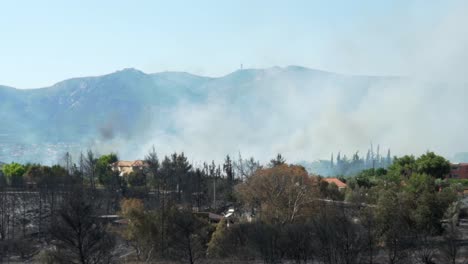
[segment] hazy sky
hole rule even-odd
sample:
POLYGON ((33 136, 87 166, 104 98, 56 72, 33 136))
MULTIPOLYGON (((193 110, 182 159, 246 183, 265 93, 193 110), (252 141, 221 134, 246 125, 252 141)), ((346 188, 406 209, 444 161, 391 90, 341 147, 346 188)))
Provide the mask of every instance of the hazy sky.
POLYGON ((465 7, 464 1, 411 1, 407 0, 377 1, 373 0, 365 1, 264 1, 246 0, 224 1, 154 1, 81 0, 77 1, 49 0, 0 0, 0 84, 23 88, 31 88, 47 86, 64 79, 80 76, 99 75, 132 66, 148 73, 169 70, 185 71, 210 76, 220 76, 238 69, 241 63, 250 68, 295 65, 347 73, 389 75, 402 74, 411 74, 427 38, 423 38, 451 16, 453 12, 465 7))

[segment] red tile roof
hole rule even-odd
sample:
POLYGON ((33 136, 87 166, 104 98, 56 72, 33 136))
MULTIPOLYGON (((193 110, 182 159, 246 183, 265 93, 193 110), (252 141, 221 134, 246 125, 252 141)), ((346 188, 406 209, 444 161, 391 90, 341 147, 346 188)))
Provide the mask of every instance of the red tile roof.
POLYGON ((347 186, 346 184, 341 181, 337 178, 324 178, 322 179, 330 184, 333 183, 339 188, 346 188, 347 186))
POLYGON ((136 167, 147 166, 146 162, 145 162, 141 160, 138 160, 134 161, 118 161, 112 164, 113 166, 120 167, 136 167))

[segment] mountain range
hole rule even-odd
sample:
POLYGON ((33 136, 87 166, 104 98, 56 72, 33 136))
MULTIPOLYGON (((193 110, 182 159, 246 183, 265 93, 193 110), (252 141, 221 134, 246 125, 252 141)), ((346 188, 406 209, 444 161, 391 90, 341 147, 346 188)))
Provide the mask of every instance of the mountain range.
MULTIPOLYGON (((323 155, 348 143, 354 150, 360 147, 367 147, 372 140, 386 140, 386 147, 402 142, 403 136, 412 136, 407 133, 433 123, 420 118, 421 114, 434 111, 432 118, 454 113, 466 113, 466 104, 451 99, 453 109, 446 113, 425 108, 424 100, 445 100, 447 93, 430 83, 417 84, 406 77, 345 75, 297 66, 257 69, 242 69, 221 77, 205 77, 182 72, 165 72, 150 74, 131 68, 100 76, 69 79, 44 88, 22 89, 0 86, 0 144, 22 143, 27 144, 60 144, 64 142, 97 149, 120 151, 122 155, 130 158, 143 156, 142 151, 155 143, 162 151, 186 151, 204 158, 221 157, 226 154, 248 151, 249 155, 270 156, 277 152, 302 155, 296 159, 314 159, 310 155, 323 155), (401 115, 403 120, 395 121, 394 115, 401 115), (415 128, 403 127, 413 123, 415 128)), ((428 149, 424 141, 404 144, 409 149, 428 149)), ((465 93, 466 89, 462 87, 459 91, 465 93)), ((463 94, 454 94, 458 99, 463 94)))
POLYGON ((0 135, 12 142, 55 142, 70 141, 74 142, 92 139, 104 139, 119 136, 130 138, 134 135, 141 135, 149 124, 157 124, 160 130, 177 133, 174 129, 174 123, 171 119, 171 114, 179 104, 206 104, 217 97, 226 102, 226 107, 235 108, 248 116, 260 103, 265 107, 274 108, 273 102, 269 103, 265 98, 258 97, 259 93, 264 93, 264 97, 268 97, 268 88, 275 89, 282 83, 308 95, 313 88, 319 94, 323 85, 342 85, 354 87, 353 95, 348 102, 351 108, 374 82, 381 81, 382 77, 346 76, 294 66, 284 68, 254 69, 240 70, 219 78, 202 77, 183 72, 165 72, 153 74, 147 74, 135 69, 126 69, 102 76, 69 79, 48 87, 36 89, 17 89, 10 87, 0 86, 0 118, 2 122, 0 129, 0 135))

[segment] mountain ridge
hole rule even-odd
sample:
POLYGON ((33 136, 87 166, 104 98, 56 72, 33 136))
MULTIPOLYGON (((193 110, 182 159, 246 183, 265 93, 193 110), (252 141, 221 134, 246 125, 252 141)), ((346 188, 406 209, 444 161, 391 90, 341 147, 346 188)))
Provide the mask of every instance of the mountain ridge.
MULTIPOLYGON (((249 131, 258 131, 266 129, 272 138, 281 138, 307 129, 304 120, 318 118, 324 109, 334 104, 337 111, 356 111, 371 89, 377 89, 381 82, 396 83, 401 77, 381 77, 345 75, 298 66, 257 69, 241 69, 220 77, 208 77, 182 72, 169 71, 149 74, 133 68, 128 68, 100 76, 81 77, 64 80, 51 86, 34 89, 20 89, 0 86, 0 100, 6 103, 0 104, 0 119, 4 121, 0 128, 0 134, 8 135, 6 142, 27 144, 67 142, 77 143, 89 147, 118 140, 130 145, 154 141, 155 134, 164 139, 167 145, 191 144, 213 137, 210 133, 215 133, 218 141, 233 137, 242 138, 249 131), (287 122, 286 128, 275 127, 282 122, 287 122), (220 126, 228 130, 221 133, 220 126)), ((257 141, 261 144, 267 144, 259 131, 252 141, 257 141)))
MULTIPOLYGON (((263 69, 246 69, 238 70, 221 77, 205 77, 183 72, 164 72, 148 74, 133 68, 128 68, 100 76, 81 77, 64 80, 51 86, 33 89, 18 89, 6 86, 0 89, 0 95, 7 103, 0 107, 1 115, 10 129, 18 131, 20 135, 29 130, 27 134, 37 136, 43 140, 66 141, 79 137, 94 138, 103 124, 108 123, 117 117, 123 118, 126 125, 120 127, 117 132, 128 136, 132 134, 130 127, 139 127, 142 122, 146 122, 155 115, 148 112, 159 113, 173 111, 175 106, 181 102, 193 104, 205 104, 213 97, 227 97, 231 107, 254 108, 246 101, 257 98, 259 94, 271 93, 274 89, 282 90, 282 86, 294 87, 299 93, 312 86, 316 89, 323 89, 319 86, 336 85, 346 85, 352 82, 358 83, 356 90, 361 90, 370 82, 380 79, 381 77, 349 76, 297 66, 275 67, 263 69)), ((168 118, 160 116, 153 121, 165 124, 168 118)))
POLYGON ((380 78, 403 78, 403 76, 391 75, 376 75, 354 74, 347 74, 330 71, 322 70, 296 65, 289 65, 284 67, 274 66, 267 68, 253 68, 239 69, 221 76, 213 77, 195 74, 184 71, 164 71, 151 73, 147 73, 136 68, 131 67, 100 75, 93 75, 69 78, 62 80, 48 86, 32 88, 17 88, 13 86, 0 84, 0 89, 3 88, 27 91, 52 88, 65 82, 80 80, 93 79, 118 75, 120 74, 133 73, 155 76, 174 75, 183 75, 205 79, 215 80, 224 78, 234 74, 252 72, 263 72, 271 70, 288 71, 292 70, 295 71, 305 71, 311 73, 315 73, 339 76, 348 77, 380 78))

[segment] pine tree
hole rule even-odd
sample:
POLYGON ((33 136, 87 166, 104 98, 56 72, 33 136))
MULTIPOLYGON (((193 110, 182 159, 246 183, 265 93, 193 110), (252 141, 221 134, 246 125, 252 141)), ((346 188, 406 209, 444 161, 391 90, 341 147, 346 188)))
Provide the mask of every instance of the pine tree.
POLYGON ((339 175, 342 174, 343 168, 342 160, 341 158, 341 154, 342 153, 338 152, 336 164, 336 168, 334 172, 339 175))
POLYGON ((282 165, 286 163, 286 161, 283 156, 279 153, 278 153, 275 159, 270 160, 270 167, 274 167, 282 165))
POLYGON ((226 177, 229 188, 232 188, 234 181, 234 173, 232 161, 229 155, 227 155, 225 161, 223 165, 223 169, 226 175, 226 177))
POLYGON ((174 152, 175 158, 175 172, 177 179, 178 200, 181 201, 182 189, 188 189, 187 183, 188 185, 190 181, 188 180, 189 174, 190 170, 191 172, 192 166, 188 161, 187 157, 185 156, 183 152, 179 155, 175 154, 174 152))
POLYGON ((235 174, 243 181, 246 177, 247 175, 246 169, 246 165, 244 160, 242 157, 241 153, 239 151, 238 156, 238 158, 237 162, 234 162, 234 166, 236 170, 235 174))
POLYGON ((216 165, 213 159, 212 162, 208 167, 209 172, 208 175, 213 178, 216 178, 216 165))
POLYGON ((377 168, 382 167, 381 164, 380 148, 380 145, 377 146, 376 159, 376 166, 377 168))
POLYGON ((145 157, 145 161, 148 166, 149 172, 151 176, 151 181, 150 181, 153 186, 153 187, 157 187, 159 193, 159 183, 160 185, 159 173, 160 165, 158 157, 154 146, 152 146, 152 148, 149 152, 145 157))
POLYGON ((387 167, 389 167, 392 163, 391 152, 389 147, 387 155, 386 162, 387 167))
POLYGON ((366 156, 366 159, 365 164, 366 162, 366 167, 367 169, 371 167, 371 157, 370 150, 369 148, 366 156))

